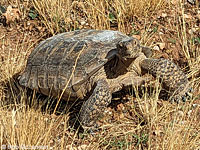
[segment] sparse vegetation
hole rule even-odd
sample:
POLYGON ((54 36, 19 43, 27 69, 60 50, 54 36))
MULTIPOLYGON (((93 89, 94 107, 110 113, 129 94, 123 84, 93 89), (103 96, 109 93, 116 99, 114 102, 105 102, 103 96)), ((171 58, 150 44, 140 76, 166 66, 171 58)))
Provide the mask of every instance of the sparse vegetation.
MULTIPOLYGON (((10 5, 12 14, 0 12, 0 101, 0 145, 11 146, 38 146, 38 149, 71 149, 75 150, 84 149, 149 149, 197 150, 200 149, 200 52, 200 11, 197 5, 192 5, 185 2, 173 0, 169 1, 163 0, 81 0, 74 1, 68 0, 29 0, 25 1, 17 0, 0 0, 0 11, 10 5), (84 28, 107 29, 118 30, 135 37, 142 41, 141 43, 152 48, 154 53, 154 57, 158 58, 162 57, 171 59, 182 68, 190 80, 193 84, 194 96, 192 100, 183 104, 172 104, 159 98, 160 88, 153 88, 153 86, 159 82, 155 81, 138 89, 130 89, 130 92, 126 92, 126 96, 120 95, 120 102, 113 101, 112 105, 108 107, 107 111, 105 116, 101 118, 102 126, 100 131, 94 136, 86 133, 79 133, 71 128, 72 124, 71 121, 77 117, 71 116, 76 110, 75 104, 59 104, 59 109, 53 114, 51 109, 54 109, 54 102, 50 103, 51 98, 43 97, 32 91, 28 91, 19 86, 17 82, 17 76, 24 68, 28 56, 35 46, 42 40, 57 33, 84 28), (128 100, 123 101, 127 96, 128 100)), ((24 149, 21 147, 13 147, 13 149, 24 149)))

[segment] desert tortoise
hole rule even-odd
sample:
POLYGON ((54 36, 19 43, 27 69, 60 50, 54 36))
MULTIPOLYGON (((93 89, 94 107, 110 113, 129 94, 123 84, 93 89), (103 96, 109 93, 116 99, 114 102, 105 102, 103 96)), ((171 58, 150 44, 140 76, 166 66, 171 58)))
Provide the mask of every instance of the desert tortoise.
POLYGON ((56 96, 61 94, 62 99, 72 99, 83 98, 89 94, 89 98, 85 102, 82 107, 79 118, 82 124, 85 128, 94 126, 99 114, 104 111, 106 107, 111 101, 112 93, 122 89, 124 86, 133 85, 140 85, 146 80, 140 76, 141 68, 145 69, 154 75, 159 75, 164 83, 172 89, 172 99, 176 101, 185 100, 185 99, 190 91, 189 82, 185 74, 180 69, 180 68, 170 61, 163 59, 156 59, 146 58, 150 52, 148 48, 140 46, 139 41, 136 39, 123 34, 121 32, 108 30, 94 30, 77 30, 56 35, 41 42, 33 51, 29 56, 25 70, 21 76, 19 83, 24 86, 33 89, 46 95, 52 94, 52 95, 56 96))

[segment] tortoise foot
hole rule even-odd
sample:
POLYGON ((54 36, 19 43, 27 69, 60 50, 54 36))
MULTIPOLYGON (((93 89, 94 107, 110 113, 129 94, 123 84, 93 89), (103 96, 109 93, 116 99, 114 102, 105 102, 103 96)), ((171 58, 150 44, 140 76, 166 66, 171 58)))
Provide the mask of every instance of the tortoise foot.
POLYGON ((79 116, 80 122, 83 128, 87 130, 89 129, 93 130, 97 128, 97 121, 99 117, 105 111, 106 107, 110 104, 112 96, 110 91, 109 88, 108 83, 103 79, 102 79, 97 82, 97 85, 94 90, 92 94, 89 98, 83 105, 80 111, 80 118, 79 116))

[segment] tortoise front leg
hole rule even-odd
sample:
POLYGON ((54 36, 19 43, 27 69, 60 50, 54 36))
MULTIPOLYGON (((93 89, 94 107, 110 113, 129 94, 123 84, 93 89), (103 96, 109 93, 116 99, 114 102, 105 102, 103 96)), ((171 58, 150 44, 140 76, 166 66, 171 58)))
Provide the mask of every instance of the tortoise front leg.
POLYGON ((190 84, 186 76, 180 68, 172 62, 168 60, 164 59, 152 59, 148 58, 150 59, 145 59, 140 63, 141 67, 142 68, 146 70, 153 75, 160 78, 162 82, 165 85, 169 88, 171 95, 171 96, 170 100, 178 102, 182 100, 183 101, 185 102, 188 97, 191 97, 191 89, 190 84))
POLYGON ((102 79, 98 81, 96 86, 92 94, 89 98, 83 105, 80 111, 80 121, 84 129, 90 128, 89 129, 95 128, 96 122, 98 119, 99 115, 103 113, 104 112, 106 108, 111 102, 112 95, 109 89, 109 86, 106 80, 104 79, 102 79))

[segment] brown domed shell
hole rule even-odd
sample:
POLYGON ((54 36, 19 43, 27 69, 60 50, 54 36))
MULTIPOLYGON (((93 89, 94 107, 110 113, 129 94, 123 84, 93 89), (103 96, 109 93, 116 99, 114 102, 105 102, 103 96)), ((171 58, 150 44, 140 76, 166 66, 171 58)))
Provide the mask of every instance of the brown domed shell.
POLYGON ((56 35, 43 41, 36 47, 28 58, 27 65, 24 72, 20 78, 20 84, 32 89, 39 91, 43 90, 42 94, 46 92, 50 89, 58 90, 62 90, 67 87, 70 88, 74 85, 80 85, 84 83, 87 79, 101 68, 111 58, 118 53, 116 45, 122 40, 132 38, 125 35, 120 32, 116 31, 106 30, 78 30, 76 31, 68 32, 56 35))

